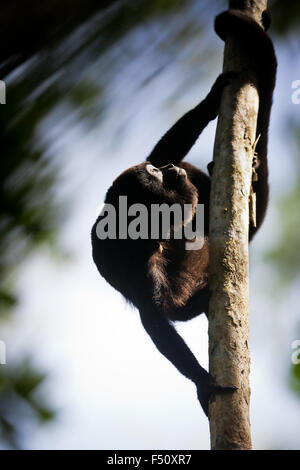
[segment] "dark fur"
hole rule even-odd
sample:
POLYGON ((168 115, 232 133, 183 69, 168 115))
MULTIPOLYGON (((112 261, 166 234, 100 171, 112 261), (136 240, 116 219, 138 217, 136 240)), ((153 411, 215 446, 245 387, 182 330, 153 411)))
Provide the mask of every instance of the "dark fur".
MULTIPOLYGON (((182 161, 207 124, 217 116, 223 89, 237 74, 227 73, 219 76, 207 97, 197 106, 186 114, 163 136, 147 159, 153 165, 160 168, 171 163, 186 170, 187 179, 179 178, 176 186, 170 187, 147 173, 145 169, 147 162, 131 167, 120 175, 113 183, 106 195, 106 202, 117 206, 119 195, 128 196, 128 205, 138 202, 149 206, 153 203, 193 203, 201 203, 205 205, 205 242, 202 249, 188 252, 185 248, 185 240, 132 240, 99 240, 96 235, 96 222, 92 231, 93 257, 100 273, 108 282, 139 309, 142 323, 144 327, 161 353, 172 362, 179 371, 196 384, 200 403, 207 414, 210 395, 224 389, 215 385, 207 372, 200 365, 170 321, 186 321, 202 313, 208 313, 209 298, 208 277, 209 252, 208 248, 210 177, 199 169, 182 161)), ((258 182, 254 184, 257 195, 257 228, 250 227, 250 239, 263 221, 268 201, 268 177, 267 154, 268 130, 276 72, 276 58, 271 40, 263 29, 247 16, 236 10, 229 10, 216 17, 215 28, 219 36, 225 40, 228 33, 236 35, 238 41, 242 41, 255 59, 257 78, 260 100, 257 131, 257 135, 262 134, 257 146, 258 160, 257 164, 258 182)), ((174 168, 165 167, 163 171, 166 181, 174 168)))

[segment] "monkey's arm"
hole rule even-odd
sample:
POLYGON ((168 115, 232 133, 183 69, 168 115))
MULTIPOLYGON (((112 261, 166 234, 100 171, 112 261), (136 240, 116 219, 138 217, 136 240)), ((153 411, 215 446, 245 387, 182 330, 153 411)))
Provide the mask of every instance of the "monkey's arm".
POLYGON ((157 348, 178 370, 183 375, 195 383, 197 390, 198 398, 203 409, 206 415, 208 414, 208 406, 210 397, 215 393, 226 393, 235 391, 235 387, 221 387, 213 383, 211 376, 199 363, 182 338, 177 332, 171 323, 161 314, 154 309, 140 311, 141 322, 157 348))
MULTIPOLYGON (((217 16, 215 23, 215 29, 218 35, 225 41, 228 33, 236 35, 236 40, 243 44, 249 55, 254 58, 255 68, 255 76, 249 78, 249 72, 245 71, 245 78, 254 82, 258 89, 259 95, 259 106, 256 135, 260 137, 256 146, 257 160, 256 169, 258 176, 258 181, 253 184, 253 188, 256 193, 257 206, 256 227, 250 225, 249 238, 251 239, 262 223, 264 218, 268 202, 269 189, 268 182, 268 165, 267 160, 268 132, 273 95, 273 91, 275 86, 277 62, 272 41, 266 32, 250 17, 238 10, 229 10, 217 16)), ((263 13, 263 21, 265 16, 263 13)))
POLYGON ((194 144, 202 131, 210 121, 215 119, 218 113, 222 92, 225 86, 229 84, 236 74, 229 72, 219 76, 213 86, 206 98, 202 102, 176 122, 174 126, 166 133, 156 145, 147 159, 156 167, 160 167, 169 163, 178 164, 185 156, 194 144))

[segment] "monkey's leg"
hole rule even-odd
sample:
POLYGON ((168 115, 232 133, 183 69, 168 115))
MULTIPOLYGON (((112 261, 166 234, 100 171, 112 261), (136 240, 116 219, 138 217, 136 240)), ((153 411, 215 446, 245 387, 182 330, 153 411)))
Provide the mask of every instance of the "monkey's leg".
POLYGON ((198 398, 205 413, 207 416, 209 399, 214 393, 231 392, 235 389, 231 387, 224 388, 214 384, 210 375, 199 363, 182 338, 177 332, 170 322, 158 312, 154 310, 144 310, 140 312, 141 320, 144 327, 159 351, 186 377, 194 382, 197 388, 198 398))

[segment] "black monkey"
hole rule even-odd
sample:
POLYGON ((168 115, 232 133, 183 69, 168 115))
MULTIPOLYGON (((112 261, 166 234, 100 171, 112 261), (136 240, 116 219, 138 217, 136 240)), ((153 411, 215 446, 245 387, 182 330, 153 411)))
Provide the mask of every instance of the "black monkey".
MULTIPOLYGON (((195 383, 199 400, 206 414, 210 397, 215 393, 233 391, 234 387, 221 387, 215 384, 207 371, 202 368, 188 347, 172 325, 172 321, 186 321, 202 313, 208 313, 209 297, 208 274, 209 252, 208 248, 209 220, 210 177, 199 169, 182 160, 193 145, 206 125, 217 116, 223 88, 234 79, 237 74, 231 72, 220 75, 207 96, 200 104, 186 114, 162 137, 145 162, 134 166, 123 172, 113 183, 107 193, 105 202, 113 205, 118 216, 119 196, 127 196, 128 206, 135 203, 142 203, 148 207, 152 204, 168 203, 191 204, 193 216, 196 203, 205 205, 205 241, 201 249, 188 251, 185 248, 185 239, 175 239, 173 231, 170 239, 110 239, 100 240, 97 236, 97 225, 101 218, 97 219, 92 231, 93 258, 101 275, 128 300, 139 309, 142 324, 158 349, 181 373, 195 383)), ((268 178, 267 155, 268 130, 277 63, 272 42, 265 30, 245 14, 237 10, 229 10, 216 17, 215 26, 217 34, 225 40, 227 32, 235 35, 238 41, 242 42, 255 61, 256 75, 260 101, 256 136, 260 135, 256 150, 257 154, 256 169, 258 176, 254 189, 257 195, 257 227, 250 226, 250 240, 262 223, 268 202, 268 178)), ((269 22, 265 14, 262 21, 266 28, 269 22)))

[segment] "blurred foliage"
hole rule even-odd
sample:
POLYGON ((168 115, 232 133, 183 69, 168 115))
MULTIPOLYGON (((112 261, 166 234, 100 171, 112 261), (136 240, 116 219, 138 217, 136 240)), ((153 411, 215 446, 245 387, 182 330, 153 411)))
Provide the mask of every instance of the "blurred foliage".
POLYGON ((290 374, 289 383, 290 388, 299 396, 300 396, 300 363, 298 364, 293 364, 290 370, 290 374))
MULTIPOLYGON (((278 239, 274 246, 266 253, 265 258, 273 268, 277 276, 277 295, 285 295, 287 289, 294 285, 298 291, 300 268, 300 203, 300 165, 299 161, 300 139, 300 133, 299 122, 295 123, 288 119, 287 130, 287 135, 290 135, 296 148, 296 154, 294 160, 295 173, 299 172, 295 184, 288 188, 286 192, 277 203, 278 221, 278 239)), ((300 364, 294 364, 290 367, 288 384, 291 390, 295 392, 300 398, 300 364)), ((299 338, 299 334, 293 336, 299 338)))
POLYGON ((272 16, 272 32, 274 29, 279 36, 285 37, 289 33, 299 32, 300 28, 300 3, 294 0, 269 0, 269 6, 272 16))
POLYGON ((288 187, 285 193, 277 203, 277 208, 279 216, 279 237, 277 242, 266 255, 266 260, 275 268, 280 280, 280 287, 286 287, 298 279, 300 272, 300 239, 299 235, 300 229, 300 164, 299 160, 300 140, 300 125, 293 116, 288 116, 285 123, 285 132, 293 144, 291 147, 294 152, 292 152, 292 158, 295 175, 298 174, 298 178, 295 179, 295 184, 288 187))
MULTIPOLYGON (((1 109, 0 120, 0 133, 1 151, 3 156, 0 173, 1 185, 0 211, 0 313, 2 320, 7 319, 17 305, 17 296, 14 279, 27 255, 42 244, 55 245, 55 231, 63 212, 53 203, 55 188, 54 183, 57 176, 57 169, 47 157, 47 148, 37 137, 37 130, 42 119, 56 102, 57 97, 54 92, 44 92, 37 101, 33 100, 29 107, 28 103, 30 90, 29 84, 23 81, 21 75, 9 88, 7 104, 1 109)), ((36 370, 29 360, 14 365, 0 366, 0 439, 10 447, 20 448, 23 424, 29 420, 45 422, 53 417, 53 412, 34 396, 45 376, 36 370)))
POLYGON ((300 205, 300 173, 298 180, 295 186, 288 194, 284 195, 280 201, 278 201, 278 212, 280 216, 279 239, 275 246, 267 253, 266 258, 276 269, 280 278, 280 283, 282 287, 288 285, 299 276, 300 270, 300 238, 299 234, 300 230, 300 213, 299 209, 300 205))
POLYGON ((53 195, 56 172, 51 163, 45 156, 46 150, 45 146, 36 140, 36 131, 40 121, 56 100, 56 96, 50 93, 46 93, 30 107, 26 106, 27 95, 26 90, 26 85, 20 81, 9 88, 8 101, 4 111, 0 116, 0 131, 1 151, 5 157, 2 161, 0 176, 1 181, 0 218, 0 314, 6 314, 8 308, 14 306, 17 300, 13 291, 12 271, 21 264, 29 250, 46 241, 50 243, 53 239, 58 213, 51 201, 53 195))
MULTIPOLYGON (((293 351, 292 360, 292 364, 290 369, 289 380, 289 385, 292 391, 293 390, 299 397, 300 395, 300 341, 296 340, 292 345, 293 351)), ((298 337, 299 339, 299 334, 298 337)))
POLYGON ((18 366, 12 367, 2 367, 0 370, 0 394, 1 398, 0 405, 0 439, 6 442, 12 448, 21 448, 22 438, 25 431, 23 428, 22 423, 33 421, 40 423, 45 423, 52 419, 55 415, 54 411, 48 407, 40 392, 40 387, 47 376, 36 371, 31 365, 31 361, 27 359, 21 362, 18 366))
MULTIPOLYGON (((55 139, 59 139, 69 127, 78 123, 88 127, 97 125, 103 120, 111 103, 111 85, 123 81, 127 64, 135 64, 139 56, 139 87, 146 87, 161 74, 170 63, 178 61, 183 51, 188 51, 187 60, 182 62, 186 68, 178 82, 177 88, 187 90, 198 84, 199 78, 209 67, 212 54, 211 44, 205 40, 203 32, 212 27, 214 13, 226 8, 227 2, 223 0, 212 2, 205 0, 101 0, 54 0, 47 2, 3 0, 1 4, 0 27, 0 76, 7 82, 7 104, 1 107, 0 122, 0 142, 2 157, 0 173, 1 185, 0 212, 0 316, 7 319, 9 312, 13 312, 19 301, 14 281, 27 256, 42 245, 58 250, 56 234, 66 216, 64 205, 56 200, 56 185, 60 172, 60 164, 49 148, 49 137, 42 131, 46 121, 49 134, 55 130, 55 139), (148 67, 150 53, 155 59, 155 66, 148 67)), ((13 447, 21 447, 22 425, 29 420, 47 421, 54 415, 36 395, 46 376, 36 371, 32 361, 28 360, 15 366, 11 364, 0 368, 0 429, 2 441, 13 447)), ((288 197, 290 213, 284 212, 282 227, 282 239, 269 258, 284 270, 296 273, 299 260, 295 255, 299 242, 292 225, 300 219, 297 210, 300 188, 295 188, 288 197)), ((298 2, 274 0, 271 4, 274 30, 282 35, 298 29, 300 15, 298 2)))

